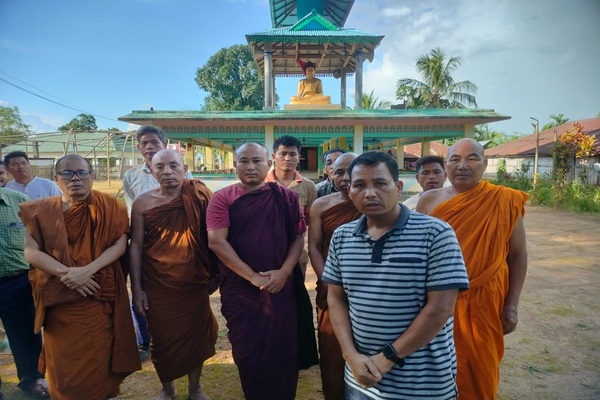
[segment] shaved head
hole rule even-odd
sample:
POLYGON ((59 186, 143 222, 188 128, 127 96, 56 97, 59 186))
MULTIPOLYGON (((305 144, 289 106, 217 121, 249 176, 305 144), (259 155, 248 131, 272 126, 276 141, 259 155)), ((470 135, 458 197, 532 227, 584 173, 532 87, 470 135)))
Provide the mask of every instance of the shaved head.
POLYGON ((263 145, 256 142, 248 142, 243 144, 235 150, 235 154, 236 160, 237 160, 240 154, 249 147, 257 147, 262 149, 265 153, 266 160, 267 159, 269 159, 269 150, 263 145))
POLYGON ((469 143, 472 147, 474 151, 484 157, 484 149, 482 145, 478 142, 475 140, 471 138, 462 138, 453 144, 449 149, 448 156, 452 155, 457 147, 463 146, 467 143, 469 143))

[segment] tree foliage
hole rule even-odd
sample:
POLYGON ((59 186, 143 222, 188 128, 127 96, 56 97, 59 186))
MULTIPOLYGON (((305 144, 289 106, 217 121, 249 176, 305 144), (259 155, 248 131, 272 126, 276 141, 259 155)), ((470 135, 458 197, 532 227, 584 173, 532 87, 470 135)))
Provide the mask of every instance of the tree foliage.
POLYGON ((97 126, 96 121, 94 116, 87 114, 82 113, 68 123, 58 128, 59 131, 64 132, 72 130, 75 131, 92 131, 97 130, 97 126))
POLYGON ((556 127, 561 125, 569 121, 569 118, 564 117, 564 114, 553 114, 548 117, 552 120, 552 121, 543 125, 542 130, 541 128, 542 131, 556 127))
POLYGON ((398 79, 396 95, 399 100, 406 100, 407 108, 465 108, 470 105, 477 107, 476 99, 474 95, 477 91, 477 85, 467 80, 460 82, 455 82, 451 74, 461 65, 462 61, 459 57, 451 57, 447 59, 445 54, 439 47, 429 53, 417 58, 416 68, 422 77, 422 81, 410 78, 398 79))
POLYGON ((362 93, 362 109, 389 109, 391 106, 391 101, 381 100, 376 96, 374 94, 374 89, 368 94, 362 93))
POLYGON ((18 107, 8 107, 0 106, 0 144, 11 144, 16 143, 26 138, 31 134, 31 127, 23 122, 18 107))
POLYGON ((488 124, 481 125, 475 126, 474 131, 473 139, 480 141, 490 141, 488 148, 494 147, 506 143, 519 138, 515 135, 508 135, 490 128, 488 124))
POLYGON ((264 105, 264 80, 253 58, 250 48, 246 45, 236 45, 220 50, 210 58, 204 66, 197 69, 196 82, 200 88, 209 94, 205 99, 203 110, 210 111, 261 110, 264 105))
POLYGON ((554 151, 557 158, 557 169, 566 171, 570 170, 573 159, 580 159, 594 156, 600 154, 600 145, 596 144, 596 139, 594 135, 586 135, 582 125, 578 123, 574 123, 572 127, 559 137, 554 147, 554 151))

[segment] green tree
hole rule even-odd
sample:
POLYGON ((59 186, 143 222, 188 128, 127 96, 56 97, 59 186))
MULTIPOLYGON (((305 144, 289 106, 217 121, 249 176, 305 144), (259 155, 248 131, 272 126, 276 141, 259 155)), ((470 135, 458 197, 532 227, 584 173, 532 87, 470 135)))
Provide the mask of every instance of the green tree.
POLYGON ((542 131, 556 127, 561 125, 569 121, 569 118, 565 118, 563 114, 559 114, 555 115, 553 114, 548 117, 552 120, 552 121, 543 125, 542 130, 541 128, 542 131))
POLYGON ((490 142, 488 146, 489 148, 497 146, 501 144, 506 143, 519 137, 514 135, 510 136, 503 133, 490 128, 488 124, 481 125, 475 126, 473 138, 478 141, 488 141, 490 142))
POLYGON ((461 64, 462 60, 458 57, 451 57, 447 59, 445 54, 439 47, 418 58, 416 64, 417 71, 421 74, 423 81, 410 78, 400 79, 397 83, 397 99, 407 99, 407 108, 465 108, 470 105, 477 107, 476 99, 474 95, 477 91, 477 86, 470 81, 454 82, 452 74, 461 64))
POLYGON ((196 82, 200 88, 208 93, 202 109, 206 111, 260 110, 264 105, 264 80, 252 55, 250 48, 246 45, 235 45, 220 50, 210 58, 204 66, 197 69, 196 82))
POLYGON ((23 122, 18 107, 8 107, 0 106, 0 145, 5 144, 11 144, 16 143, 24 139, 31 134, 31 127, 23 122))
POLYGON ((93 131, 98 129, 96 122, 95 117, 91 115, 82 113, 68 123, 58 128, 59 131, 63 132, 71 130, 76 131, 93 131))
POLYGON ((376 96, 374 94, 374 89, 368 94, 362 93, 362 109, 389 109, 391 106, 391 101, 381 100, 376 96))

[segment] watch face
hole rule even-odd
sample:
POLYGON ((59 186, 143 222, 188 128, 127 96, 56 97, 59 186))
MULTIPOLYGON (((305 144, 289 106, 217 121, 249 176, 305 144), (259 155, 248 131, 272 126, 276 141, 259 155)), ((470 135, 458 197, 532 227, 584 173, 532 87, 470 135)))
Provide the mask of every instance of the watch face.
POLYGON ((384 355, 387 359, 391 359, 391 358, 396 356, 396 354, 395 349, 389 344, 385 346, 382 351, 384 355))

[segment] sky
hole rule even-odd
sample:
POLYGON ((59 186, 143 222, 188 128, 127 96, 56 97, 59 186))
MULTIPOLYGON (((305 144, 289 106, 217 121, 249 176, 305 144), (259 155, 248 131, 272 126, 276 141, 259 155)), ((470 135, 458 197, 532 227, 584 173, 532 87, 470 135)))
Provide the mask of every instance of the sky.
MULTIPOLYGON (((52 132, 81 113, 94 114, 99 128, 136 129, 117 119, 135 110, 200 110, 206 95, 195 83, 196 70, 221 48, 247 43, 244 35, 272 28, 268 0, 0 0, 0 106, 18 107, 23 120, 36 132, 52 132)), ((415 68, 417 58, 439 47, 449 56, 459 57, 463 63, 454 74, 455 82, 469 80, 478 86, 476 97, 479 109, 492 109, 501 114, 511 116, 510 120, 489 124, 492 129, 508 134, 528 134, 533 132, 531 116, 545 125, 551 114, 563 114, 571 120, 594 118, 600 110, 600 0, 356 0, 344 27, 385 35, 372 61, 364 64, 363 91, 397 104, 395 93, 398 78, 421 79, 415 68)), ((276 85, 281 107, 296 92, 298 78, 277 78, 276 85)), ((339 80, 323 77, 324 93, 339 103, 339 80)), ((353 106, 354 78, 348 77, 348 105, 353 106)))

